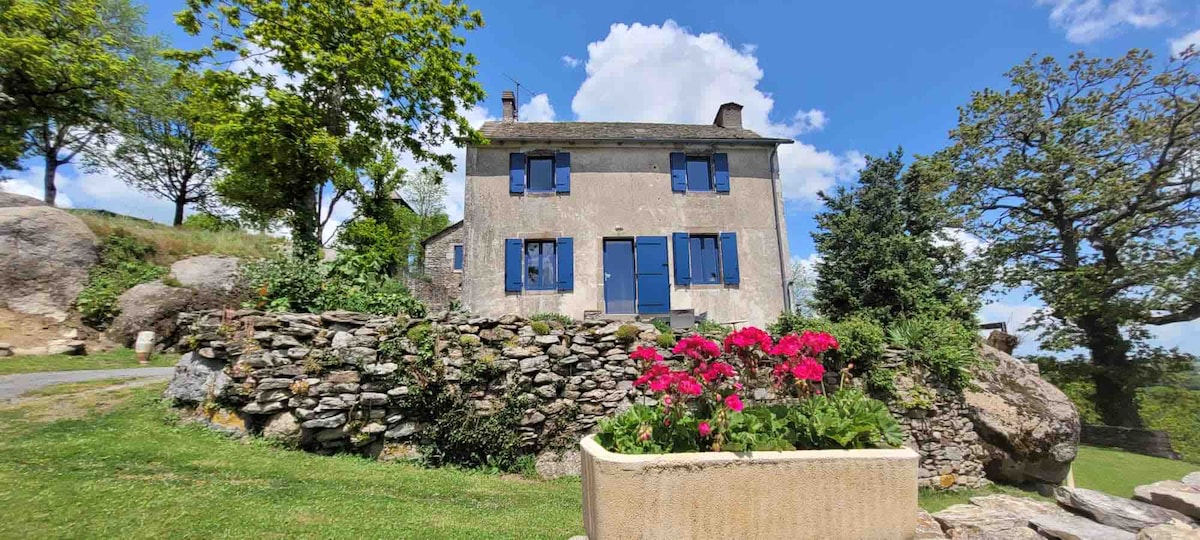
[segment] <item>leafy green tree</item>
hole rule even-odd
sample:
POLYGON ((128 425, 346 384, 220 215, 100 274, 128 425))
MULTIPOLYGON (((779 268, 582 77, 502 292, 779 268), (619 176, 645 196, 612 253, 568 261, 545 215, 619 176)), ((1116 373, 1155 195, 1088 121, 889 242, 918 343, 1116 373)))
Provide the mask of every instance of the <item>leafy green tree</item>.
POLYGON ((110 127, 113 114, 118 111, 129 92, 128 85, 138 79, 138 71, 154 41, 144 37, 142 11, 127 0, 6 0, 0 3, 0 92, 7 98, 0 101, 0 161, 7 167, 15 166, 14 153, 43 158, 45 203, 53 205, 57 196, 56 175, 58 167, 70 163, 83 150, 97 143, 97 137, 110 127), (21 141, 13 140, 19 134, 21 141))
POLYGON ((393 198, 405 181, 406 171, 398 167, 394 152, 381 148, 378 159, 368 164, 363 173, 364 180, 354 187, 348 197, 355 206, 355 215, 345 223, 338 237, 339 243, 361 254, 368 253, 379 258, 389 275, 395 275, 401 268, 406 268, 412 236, 406 225, 405 213, 413 213, 395 202, 393 198))
POLYGON ((481 27, 483 18, 458 0, 315 0, 296 2, 277 0, 187 0, 188 9, 177 14, 177 21, 189 34, 212 34, 211 45, 192 52, 175 51, 172 56, 195 68, 202 62, 218 63, 231 52, 237 56, 235 69, 205 71, 203 78, 212 106, 208 122, 220 161, 230 173, 215 185, 226 202, 264 216, 280 217, 291 227, 296 253, 314 255, 321 233, 321 198, 327 191, 333 204, 355 189, 359 170, 374 158, 375 149, 381 142, 447 171, 453 167, 452 156, 434 150, 450 140, 479 142, 483 140, 462 115, 463 109, 483 99, 482 87, 475 81, 477 59, 462 51, 465 40, 458 32, 481 27))
POLYGON ((426 169, 409 175, 400 194, 412 208, 413 212, 406 216, 406 228, 411 231, 409 253, 417 269, 423 265, 424 257, 422 242, 448 226, 449 221, 444 202, 447 193, 447 189, 440 174, 432 170, 426 169))
POLYGON ((110 147, 95 149, 86 154, 90 166, 109 170, 130 186, 172 202, 175 206, 173 225, 180 228, 184 222, 184 210, 189 205, 205 206, 212 195, 212 182, 219 170, 211 143, 197 131, 194 120, 196 116, 189 87, 197 83, 194 73, 173 73, 173 68, 157 62, 145 70, 146 77, 137 83, 137 88, 128 101, 127 106, 113 121, 116 142, 110 147))
POLYGON ((855 186, 838 188, 832 194, 820 193, 827 208, 816 216, 817 228, 813 236, 820 259, 816 265, 818 275, 812 302, 817 311, 836 321, 855 315, 867 316, 885 325, 897 319, 917 315, 956 319, 973 324, 976 299, 968 287, 960 263, 964 256, 958 244, 945 241, 943 231, 951 222, 932 182, 919 166, 904 171, 901 151, 897 150, 882 158, 869 158, 855 186))
POLYGON ((1135 399, 1139 368, 1178 353, 1145 346, 1149 327, 1196 319, 1200 312, 1200 181, 1200 85, 1194 49, 1156 69, 1150 52, 1135 50, 1120 58, 1093 59, 1077 53, 1066 66, 1050 57, 1030 59, 1006 73, 1011 87, 1000 91, 987 89, 973 94, 969 104, 961 108, 958 126, 951 132, 952 145, 938 156, 951 173, 952 198, 966 214, 971 231, 983 239, 998 282, 1011 287, 1028 286, 1047 306, 1034 318, 1033 326, 1042 330, 1042 346, 1050 350, 1087 349, 1092 363, 1097 409, 1102 419, 1111 425, 1141 426, 1135 399))

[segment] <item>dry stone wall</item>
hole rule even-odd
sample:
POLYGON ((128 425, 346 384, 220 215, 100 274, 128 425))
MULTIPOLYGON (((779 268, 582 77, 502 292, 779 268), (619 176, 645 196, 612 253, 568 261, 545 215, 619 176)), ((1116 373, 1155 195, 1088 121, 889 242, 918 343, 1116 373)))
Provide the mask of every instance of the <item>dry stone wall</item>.
MULTIPOLYGON (((650 324, 587 319, 564 326, 555 322, 531 322, 513 315, 493 318, 453 314, 421 319, 371 317, 355 313, 281 314, 242 310, 186 313, 179 316, 179 327, 191 329, 177 347, 186 351, 168 390, 168 396, 195 409, 213 424, 288 441, 318 453, 352 451, 375 455, 412 455, 431 425, 420 407, 427 407, 431 387, 482 416, 513 412, 522 452, 532 454, 548 449, 571 449, 580 437, 595 430, 598 421, 638 403, 653 403, 653 399, 633 384, 642 369, 628 354, 640 345, 653 346, 660 333, 650 324), (619 329, 626 324, 636 327, 636 335, 619 329)), ((920 411, 908 410, 899 401, 889 404, 908 434, 908 445, 922 453, 921 485, 946 488, 984 484, 976 440, 959 395, 943 389, 920 411)), ((770 387, 759 385, 746 394, 763 403, 776 399, 770 387)))

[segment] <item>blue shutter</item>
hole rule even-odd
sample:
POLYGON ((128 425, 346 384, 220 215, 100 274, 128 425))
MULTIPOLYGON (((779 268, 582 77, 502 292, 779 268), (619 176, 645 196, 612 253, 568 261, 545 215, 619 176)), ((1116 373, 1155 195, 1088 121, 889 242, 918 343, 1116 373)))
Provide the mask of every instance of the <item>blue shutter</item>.
POLYGON ((689 242, 689 237, 688 233, 676 232, 673 237, 674 273, 676 285, 691 285, 691 280, 689 242))
POLYGON ((557 238, 557 244, 556 248, 557 256, 557 287, 559 291, 569 291, 573 290, 574 269, 573 258, 573 240, 569 237, 557 238))
POLYGON ((571 170, 570 157, 570 153, 560 152, 555 154, 555 191, 559 193, 570 193, 570 174, 571 170))
POLYGON ((722 271, 725 285, 734 285, 739 284, 740 278, 736 234, 731 232, 724 232, 720 234, 720 252, 722 263, 722 271))
POLYGON ((525 193, 525 154, 521 153, 510 153, 510 193, 517 194, 525 193))
POLYGON ((668 267, 668 256, 667 237, 636 237, 637 308, 638 314, 665 314, 670 312, 670 283, 668 267))
POLYGON ((684 153, 678 152, 674 152, 670 154, 671 179, 672 183, 672 190, 676 192, 684 192, 687 188, 686 165, 686 157, 684 153))
POLYGON ((523 277, 523 257, 522 240, 518 239, 505 239, 505 264, 504 268, 505 288, 505 292, 520 292, 522 289, 523 277))
POLYGON ((715 190, 718 192, 728 193, 730 190, 730 176, 728 158, 727 153, 714 153, 713 160, 715 171, 715 190))
POLYGON ((463 245, 453 245, 453 270, 463 270, 463 245))

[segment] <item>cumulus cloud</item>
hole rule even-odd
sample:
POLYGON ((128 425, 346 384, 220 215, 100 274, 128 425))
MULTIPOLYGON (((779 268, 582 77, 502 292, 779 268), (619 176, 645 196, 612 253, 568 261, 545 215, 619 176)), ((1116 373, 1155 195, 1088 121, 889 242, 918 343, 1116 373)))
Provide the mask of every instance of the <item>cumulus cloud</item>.
MULTIPOLYGON (((174 207, 172 203, 131 187, 107 170, 82 171, 73 165, 58 168, 56 182, 58 189, 56 204, 61 207, 82 207, 103 209, 122 214, 169 223, 173 217, 174 207)), ((0 185, 0 190, 24 194, 41 198, 43 190, 42 186, 43 166, 30 166, 24 171, 8 171, 13 179, 0 185)))
POLYGON ((1076 43, 1088 43, 1111 36, 1125 27, 1142 28, 1152 28, 1167 22, 1169 15, 1163 0, 1037 0, 1038 5, 1051 6, 1050 19, 1053 24, 1066 31, 1066 36, 1069 41, 1076 43))
MULTIPOLYGON (((19 174, 20 178, 15 178, 0 180, 0 192, 4 192, 22 195, 40 200, 42 200, 44 195, 44 189, 40 183, 35 184, 31 182, 31 178, 32 174, 19 174)), ((65 208, 70 208, 75 206, 69 195, 60 192, 57 196, 56 201, 57 206, 65 208)), ((38 169, 36 177, 40 177, 42 173, 42 169, 38 169)), ((10 173, 19 171, 9 171, 10 173)))
MULTIPOLYGON (((606 38, 589 44, 585 71, 587 77, 572 100, 572 109, 580 121, 642 121, 710 124, 719 105, 731 100, 743 105, 743 125, 764 137, 794 138, 801 134, 821 129, 827 123, 826 114, 815 109, 797 111, 786 121, 772 121, 774 101, 771 95, 757 87, 763 77, 752 45, 735 46, 716 33, 692 33, 670 19, 662 24, 613 24, 606 38)), ((863 164, 862 156, 856 152, 838 154, 801 142, 780 148, 781 175, 785 199, 796 201, 813 200, 816 193, 852 176, 863 164)))
POLYGON ((555 120, 555 112, 550 102, 548 95, 543 93, 535 95, 527 102, 519 106, 519 116, 521 121, 534 122, 551 122, 555 120))
POLYGON ((1194 46, 1200 49, 1200 29, 1198 29, 1181 37, 1169 41, 1170 50, 1172 55, 1179 55, 1190 46, 1194 46))
POLYGON ((580 60, 569 55, 565 55, 560 58, 564 65, 570 68, 576 68, 581 64, 581 60, 580 60))

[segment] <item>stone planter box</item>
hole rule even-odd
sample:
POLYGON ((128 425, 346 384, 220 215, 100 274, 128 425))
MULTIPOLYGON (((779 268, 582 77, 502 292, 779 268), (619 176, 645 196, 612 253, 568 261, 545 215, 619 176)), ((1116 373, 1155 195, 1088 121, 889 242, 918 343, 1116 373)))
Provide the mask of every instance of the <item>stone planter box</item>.
POLYGON ((637 538, 646 539, 783 539, 911 539, 916 531, 918 454, 910 449, 833 450, 741 453, 721 452, 654 455, 625 455, 608 452, 589 435, 581 441, 584 522, 589 540, 637 538))

